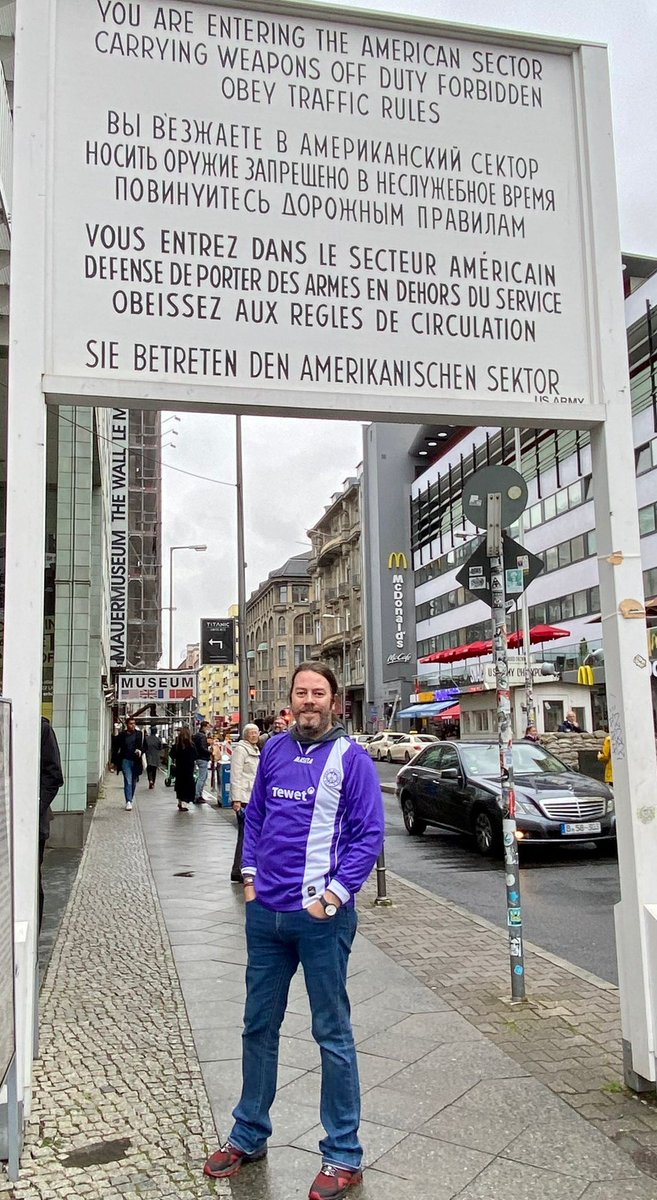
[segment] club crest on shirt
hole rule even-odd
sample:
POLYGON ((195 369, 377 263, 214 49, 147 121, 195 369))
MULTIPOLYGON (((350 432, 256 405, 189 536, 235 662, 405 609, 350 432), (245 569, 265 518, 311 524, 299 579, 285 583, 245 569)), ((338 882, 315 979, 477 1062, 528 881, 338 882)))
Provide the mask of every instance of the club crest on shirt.
POLYGON ((334 787, 340 784, 341 780, 341 775, 339 771, 334 768, 329 768, 322 777, 322 783, 329 787, 334 787))

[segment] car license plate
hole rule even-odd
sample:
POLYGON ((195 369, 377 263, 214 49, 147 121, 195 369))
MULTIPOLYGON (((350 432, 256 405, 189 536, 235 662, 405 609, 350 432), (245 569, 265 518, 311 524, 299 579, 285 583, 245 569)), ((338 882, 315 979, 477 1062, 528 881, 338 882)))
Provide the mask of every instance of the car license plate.
POLYGON ((601 823, 597 821, 595 822, 565 823, 561 823, 561 832, 563 835, 584 834, 596 834, 601 832, 601 823))

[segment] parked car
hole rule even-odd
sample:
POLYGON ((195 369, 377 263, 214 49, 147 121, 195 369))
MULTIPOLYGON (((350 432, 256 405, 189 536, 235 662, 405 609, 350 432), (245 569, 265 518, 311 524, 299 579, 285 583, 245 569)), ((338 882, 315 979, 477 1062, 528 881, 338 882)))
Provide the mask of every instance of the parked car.
MULTIPOLYGON (((490 742, 445 741, 426 747, 414 760, 397 773, 396 790, 407 832, 412 836, 422 835, 428 825, 443 827, 471 835, 481 854, 489 855, 502 851, 502 815, 498 744, 490 742)), ((615 838, 614 800, 610 789, 604 784, 571 769, 541 746, 532 742, 520 741, 513 746, 514 777, 516 796, 516 820, 520 844, 588 841, 609 842, 615 838)))
POLYGON ((387 762, 399 762, 408 763, 413 757, 430 744, 436 744, 439 740, 435 735, 421 734, 401 734, 396 741, 389 746, 384 756, 387 762))
POLYGON ((371 739, 373 735, 359 732, 360 733, 354 733, 349 735, 351 740, 356 743, 364 746, 368 744, 371 739))
POLYGON ((366 749, 370 756, 380 761, 385 758, 388 750, 395 742, 404 735, 396 731, 388 730, 384 730, 372 736, 366 746, 366 749))

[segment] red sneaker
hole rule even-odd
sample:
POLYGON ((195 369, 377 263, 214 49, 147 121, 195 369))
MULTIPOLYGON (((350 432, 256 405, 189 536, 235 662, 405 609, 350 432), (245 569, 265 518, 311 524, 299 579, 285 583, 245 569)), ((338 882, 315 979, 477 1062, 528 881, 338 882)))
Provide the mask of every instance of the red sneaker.
POLYGON ((360 1168, 352 1170, 345 1167, 340 1167, 330 1164, 324 1164, 312 1183, 309 1193, 309 1200, 338 1200, 345 1195, 349 1188, 362 1182, 362 1172, 360 1168))
POLYGON ((213 1178, 227 1178, 235 1174, 245 1165, 256 1162, 264 1158, 268 1152, 266 1147, 252 1154, 247 1153, 228 1141, 209 1157, 204 1166, 204 1173, 213 1178))

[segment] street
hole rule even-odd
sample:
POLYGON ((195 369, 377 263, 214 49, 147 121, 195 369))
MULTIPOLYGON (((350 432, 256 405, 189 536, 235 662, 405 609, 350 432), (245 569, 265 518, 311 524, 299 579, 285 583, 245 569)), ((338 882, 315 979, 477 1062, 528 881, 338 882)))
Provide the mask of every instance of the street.
MULTIPOLYGON (((578 846, 522 848, 521 857, 521 885, 525 937, 528 941, 611 982, 617 983, 613 907, 620 897, 617 860, 612 852, 601 853, 591 844, 578 846)), ((422 837, 412 838, 406 833, 395 795, 384 791, 386 814, 386 865, 401 876, 498 925, 505 926, 506 915, 504 881, 501 861, 485 859, 472 849, 467 838, 430 827, 422 837)), ((394 785, 398 765, 376 764, 382 783, 394 785)), ((394 882, 387 889, 394 899, 394 882)))

